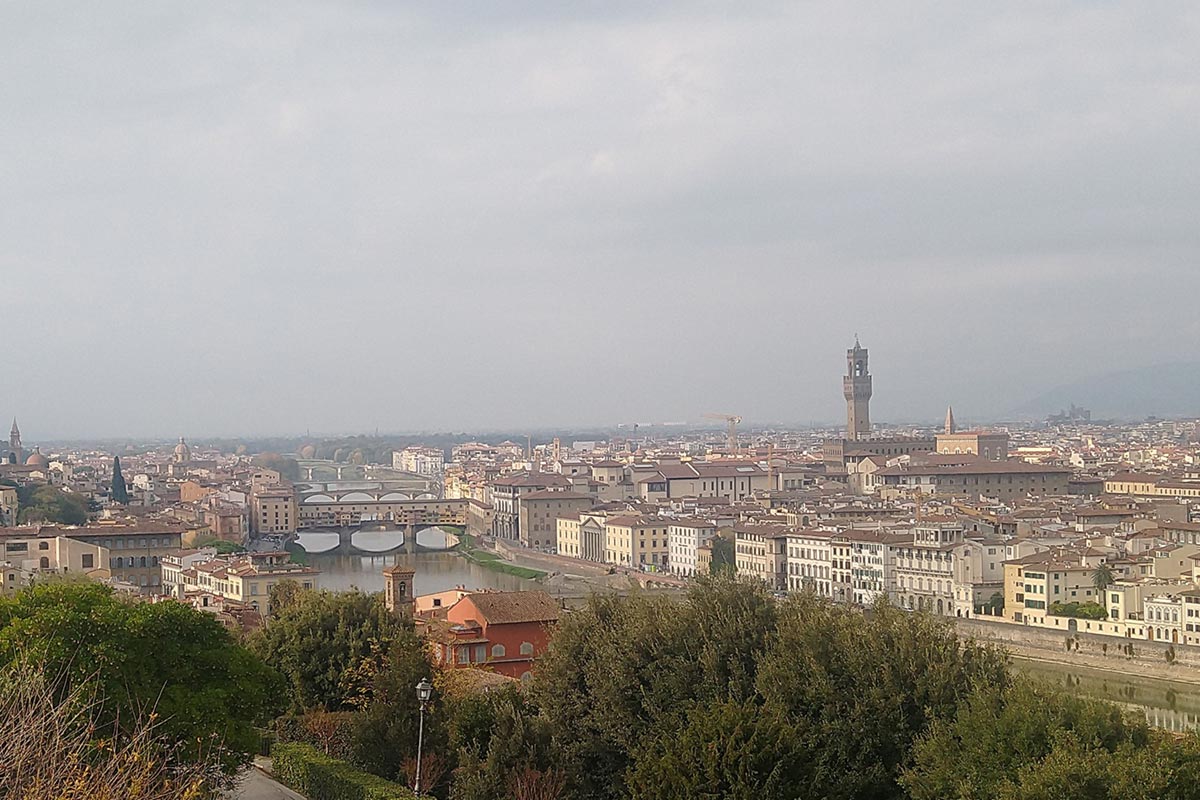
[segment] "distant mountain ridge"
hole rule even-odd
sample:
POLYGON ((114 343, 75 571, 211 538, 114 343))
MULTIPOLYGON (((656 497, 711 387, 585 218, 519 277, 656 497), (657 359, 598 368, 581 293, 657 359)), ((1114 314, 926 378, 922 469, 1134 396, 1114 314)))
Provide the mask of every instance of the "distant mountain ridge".
POLYGON ((1091 410, 1093 419, 1113 418, 1131 420, 1149 416, 1172 417, 1189 416, 1200 417, 1200 362, 1170 363, 1110 372, 1087 378, 1055 388, 1007 412, 1004 417, 1034 418, 1039 419, 1066 409, 1073 403, 1091 410))

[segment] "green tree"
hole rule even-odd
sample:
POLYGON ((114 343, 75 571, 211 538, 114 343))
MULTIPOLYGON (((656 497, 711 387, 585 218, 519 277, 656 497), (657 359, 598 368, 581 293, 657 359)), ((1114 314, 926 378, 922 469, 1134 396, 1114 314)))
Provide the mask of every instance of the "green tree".
POLYGON ((728 537, 717 535, 711 539, 711 549, 712 553, 710 565, 710 573, 714 575, 723 574, 733 574, 736 570, 736 562, 735 545, 728 537))
POLYGON ((913 800, 937 800, 948 797, 994 797, 1013 786, 1012 779, 1019 769, 1045 759, 1060 740, 1076 741, 1088 747, 1112 751, 1124 745, 1144 746, 1151 736, 1144 722, 1136 721, 1113 704, 1076 697, 1050 686, 1021 679, 1009 685, 980 685, 952 718, 937 720, 913 748, 912 764, 904 771, 901 782, 913 800))
POLYGON ((115 456, 113 460, 113 464, 111 484, 111 496, 114 502, 124 505, 128 504, 129 500, 129 496, 127 486, 122 473, 119 456, 115 456))
POLYGON ((566 772, 575 798, 624 797, 624 777, 644 737, 677 725, 679 713, 691 704, 753 698, 757 660, 775 631, 776 607, 760 584, 745 583, 728 576, 699 579, 683 603, 644 595, 592 597, 586 606, 561 622, 550 647, 541 660, 532 687, 534 700, 549 723, 560 765, 566 772))
POLYGON ((1095 620, 1106 620, 1108 615, 1104 607, 1094 602, 1073 602, 1064 603, 1060 601, 1051 602, 1048 612, 1053 615, 1095 620))
POLYGON ((405 624, 386 610, 380 596, 357 591, 336 593, 301 589, 294 581, 284 581, 272 588, 269 623, 250 636, 249 643, 253 651, 286 677, 291 688, 291 704, 294 711, 322 710, 335 711, 365 707, 370 701, 372 682, 392 644, 405 630, 405 624))
POLYGON ((515 778, 538 773, 544 775, 555 772, 549 726, 517 687, 506 687, 497 691, 471 696, 449 703, 449 743, 459 762, 449 796, 455 800, 490 800, 516 793, 507 791, 515 778))
POLYGON ((55 582, 36 585, 10 598, 0 599, 0 663, 33 665, 47 674, 59 700, 86 686, 94 688, 100 707, 97 717, 100 735, 109 735, 155 713, 159 732, 179 745, 184 756, 201 762, 220 745, 222 765, 231 772, 247 762, 260 743, 254 725, 264 723, 279 710, 284 689, 281 677, 236 642, 214 617, 173 601, 149 603, 126 599, 101 584, 55 582))
POLYGON ((218 554, 229 554, 242 553, 247 550, 243 545, 214 536, 206 536, 196 541, 194 545, 197 548, 202 548, 211 547, 217 550, 218 554))
POLYGON ((985 607, 988 613, 994 616, 1000 615, 1004 609, 1004 595, 1000 592, 994 592, 985 607))
POLYGON ((22 487, 18 490, 19 514, 19 521, 23 523, 46 523, 70 525, 84 525, 88 519, 88 502, 83 496, 65 491, 54 486, 39 486, 35 487, 22 487))
POLYGON ((812 750, 820 744, 814 732, 793 724, 776 711, 753 702, 724 701, 692 706, 679 729, 663 729, 640 748, 628 779, 630 800, 758 800, 762 798, 824 798, 826 786, 814 782, 811 772, 812 750))
POLYGON ((814 751, 812 765, 817 784, 824 787, 828 798, 892 798, 901 796, 896 777, 910 755, 912 744, 936 720, 952 717, 971 687, 982 684, 1002 685, 1008 680, 1004 655, 990 648, 959 641, 953 629, 942 620, 925 615, 903 612, 883 602, 864 613, 808 595, 790 597, 781 607, 777 634, 758 668, 758 689, 767 704, 783 711, 794 724, 811 726, 823 733, 823 746, 814 751))
POLYGON ((1106 563, 1102 563, 1092 572, 1092 582, 1098 593, 1103 593, 1107 588, 1115 583, 1115 576, 1110 566, 1106 563))
POLYGON ((1051 751, 1044 759, 1022 765, 1014 779, 1003 787, 998 795, 1001 800, 1195 800, 1200 797, 1200 746, 1195 734, 1178 740, 1165 733, 1157 732, 1146 746, 1138 746, 1127 743, 1111 750, 1069 737, 1060 737, 1051 751))

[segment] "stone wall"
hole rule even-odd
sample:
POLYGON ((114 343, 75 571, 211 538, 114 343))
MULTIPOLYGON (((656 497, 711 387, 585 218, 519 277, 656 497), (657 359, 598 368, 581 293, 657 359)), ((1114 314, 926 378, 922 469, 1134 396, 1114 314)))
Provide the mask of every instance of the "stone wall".
POLYGON ((1200 647, 1094 634, 1085 632, 1072 632, 974 619, 955 619, 959 636, 1006 645, 1018 653, 1069 663, 1073 656, 1085 656, 1090 664, 1096 659, 1111 663, 1112 668, 1119 669, 1123 665, 1140 664, 1158 666, 1172 665, 1181 668, 1200 668, 1200 647))

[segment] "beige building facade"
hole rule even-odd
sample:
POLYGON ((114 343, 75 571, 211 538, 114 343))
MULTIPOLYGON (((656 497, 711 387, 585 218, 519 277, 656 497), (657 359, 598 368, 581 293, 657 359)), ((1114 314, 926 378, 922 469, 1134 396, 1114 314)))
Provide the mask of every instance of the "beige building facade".
POLYGON ((520 543, 528 547, 547 552, 557 552, 558 543, 557 538, 558 520, 561 516, 580 513, 589 510, 593 507, 595 499, 590 495, 567 491, 543 490, 521 495, 518 502, 519 527, 518 531, 520 543))
POLYGON ((299 523, 299 511, 295 492, 291 487, 273 486, 263 486, 254 489, 251 494, 250 522, 252 531, 258 534, 281 533, 294 533, 299 523))
POLYGON ((102 547, 63 536, 45 535, 36 528, 8 530, 0 534, 0 593, 10 594, 52 575, 81 575, 97 581, 111 578, 108 551, 102 547))
POLYGON ((269 596, 272 589, 281 581, 294 581, 303 589, 318 589, 319 571, 291 561, 290 554, 283 552, 270 552, 221 557, 215 555, 215 551, 208 549, 170 556, 164 560, 164 585, 168 594, 184 600, 189 593, 203 592, 248 605, 265 616, 271 613, 269 596))
POLYGON ((936 438, 936 452, 943 455, 958 454, 973 454, 992 461, 1003 461, 1009 458, 1009 435, 1005 433, 994 433, 975 431, 938 434, 936 438))

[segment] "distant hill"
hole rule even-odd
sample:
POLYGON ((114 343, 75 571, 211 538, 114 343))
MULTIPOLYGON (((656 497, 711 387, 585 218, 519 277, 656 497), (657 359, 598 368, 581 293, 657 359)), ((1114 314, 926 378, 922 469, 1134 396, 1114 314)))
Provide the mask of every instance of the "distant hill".
POLYGON ((1186 362, 1167 365, 1157 365, 1107 373, 1057 387, 1008 412, 1003 416, 1040 419, 1067 408, 1072 403, 1090 409, 1093 419, 1113 418, 1131 420, 1142 419, 1151 415, 1163 417, 1200 416, 1200 362, 1186 362))

